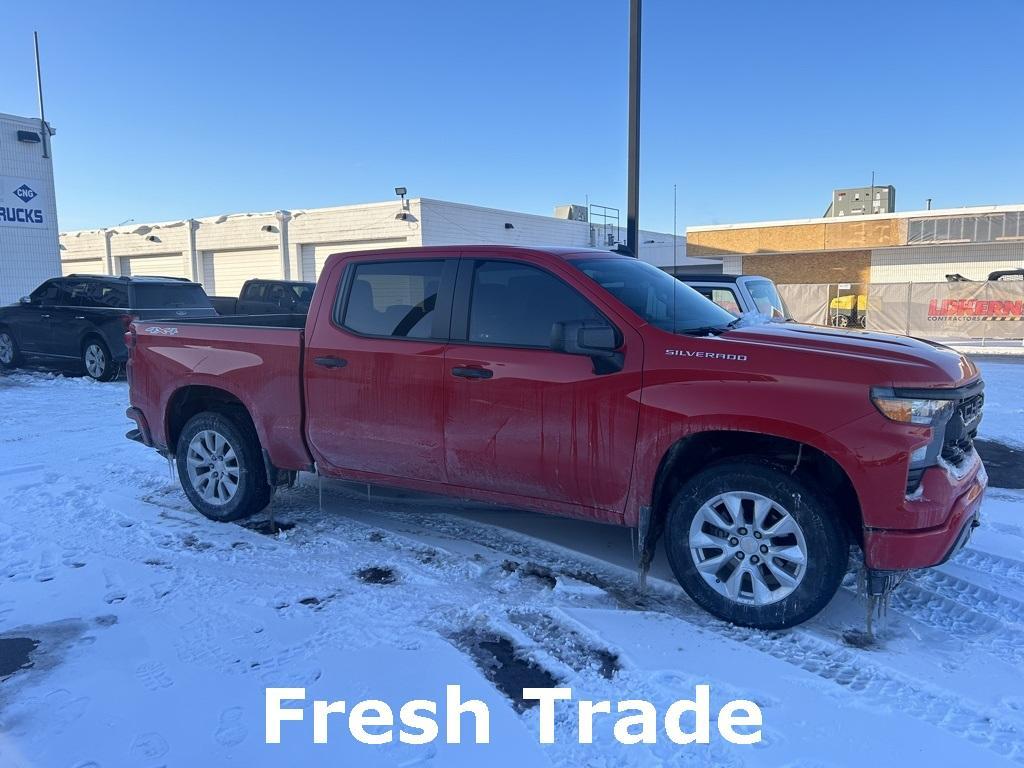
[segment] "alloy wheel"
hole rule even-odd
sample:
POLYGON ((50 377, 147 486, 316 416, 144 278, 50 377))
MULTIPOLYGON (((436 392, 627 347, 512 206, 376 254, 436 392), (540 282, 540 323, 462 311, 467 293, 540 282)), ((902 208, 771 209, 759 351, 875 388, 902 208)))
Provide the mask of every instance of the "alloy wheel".
POLYGON ((104 375, 107 366, 106 355, 102 347, 96 343, 91 343, 86 347, 84 355, 84 365, 88 374, 93 378, 98 379, 104 375))
POLYGON ((794 517, 778 502, 757 493, 738 491, 731 491, 716 496, 702 505, 692 520, 689 531, 689 547, 694 564, 705 582, 721 595, 738 604, 762 606, 783 600, 799 586, 806 572, 808 550, 802 529, 794 517))
POLYGON ((223 435, 213 430, 201 430, 190 440, 186 457, 188 478, 192 486, 205 502, 218 506, 226 504, 232 500, 238 491, 240 476, 240 468, 238 458, 234 449, 223 435))
POLYGON ((9 365, 13 362, 14 356, 14 344, 13 340, 9 334, 5 332, 0 334, 0 364, 9 365))

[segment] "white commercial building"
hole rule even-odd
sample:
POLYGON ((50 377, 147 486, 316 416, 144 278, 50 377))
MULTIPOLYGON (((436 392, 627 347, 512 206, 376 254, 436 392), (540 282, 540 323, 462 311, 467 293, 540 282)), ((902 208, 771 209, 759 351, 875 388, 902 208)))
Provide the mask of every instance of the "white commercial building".
MULTIPOLYGON (((210 295, 237 295, 244 281, 252 277, 315 280, 330 253, 426 245, 465 244, 547 245, 606 248, 624 239, 624 230, 603 216, 597 221, 581 206, 563 206, 558 217, 527 214, 423 198, 302 210, 232 214, 196 219, 67 232, 60 235, 62 273, 186 276, 201 283, 210 295)), ((720 261, 686 258, 684 237, 642 230, 639 257, 659 267, 720 271, 720 261)))
POLYGON ((58 231, 55 201, 52 161, 48 156, 49 136, 44 136, 40 119, 0 114, 0 304, 10 303, 29 293, 46 279, 59 273, 61 267, 58 252, 58 231))

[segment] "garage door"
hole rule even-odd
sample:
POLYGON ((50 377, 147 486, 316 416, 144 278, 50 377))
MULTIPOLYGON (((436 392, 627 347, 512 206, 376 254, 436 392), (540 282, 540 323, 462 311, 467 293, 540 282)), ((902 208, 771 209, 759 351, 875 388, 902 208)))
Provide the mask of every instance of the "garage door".
POLYGON ((121 257, 121 274, 135 276, 157 276, 184 277, 188 276, 185 260, 183 253, 177 253, 147 256, 127 257, 121 257))
POLYGON ((62 275, 77 274, 102 275, 107 273, 104 264, 104 259, 89 259, 85 260, 61 261, 62 275))
POLYGON ((246 280, 253 278, 282 278, 280 255, 278 249, 264 249, 206 252, 204 256, 203 283, 208 294, 223 296, 238 296, 242 286, 246 280))
POLYGON ((302 245, 302 280, 316 281, 328 257, 335 253, 351 252, 404 246, 408 244, 407 238, 386 238, 356 242, 307 244, 302 245))

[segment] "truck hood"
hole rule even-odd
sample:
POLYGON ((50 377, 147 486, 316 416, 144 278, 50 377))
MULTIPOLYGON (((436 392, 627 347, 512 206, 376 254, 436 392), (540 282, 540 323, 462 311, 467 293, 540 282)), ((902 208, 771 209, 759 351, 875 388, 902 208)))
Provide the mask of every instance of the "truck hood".
MULTIPOLYGON (((940 344, 917 338, 893 334, 790 323, 770 323, 754 326, 740 327, 726 332, 721 338, 759 345, 766 345, 817 354, 827 358, 840 358, 846 361, 870 365, 882 379, 879 383, 887 383, 893 386, 958 386, 976 377, 979 373, 973 362, 955 350, 940 344)), ((823 360, 823 365, 832 363, 823 360)))

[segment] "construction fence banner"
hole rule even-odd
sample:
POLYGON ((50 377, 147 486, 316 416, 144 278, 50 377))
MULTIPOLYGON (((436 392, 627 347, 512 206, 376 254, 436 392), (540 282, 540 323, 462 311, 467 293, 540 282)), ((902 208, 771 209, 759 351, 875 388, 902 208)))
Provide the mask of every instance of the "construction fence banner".
POLYGON ((1024 281, 959 282, 873 284, 868 289, 867 325, 869 329, 933 338, 974 338, 1015 339, 1024 337, 1024 281))
POLYGON ((830 284, 784 284, 776 286, 780 295, 786 305, 791 317, 798 322, 813 324, 824 324, 828 321, 830 294, 830 284))

